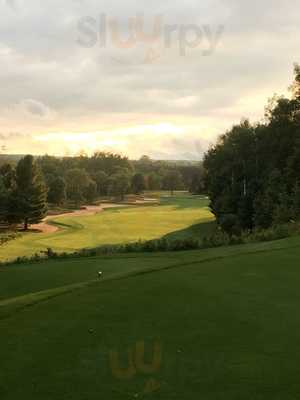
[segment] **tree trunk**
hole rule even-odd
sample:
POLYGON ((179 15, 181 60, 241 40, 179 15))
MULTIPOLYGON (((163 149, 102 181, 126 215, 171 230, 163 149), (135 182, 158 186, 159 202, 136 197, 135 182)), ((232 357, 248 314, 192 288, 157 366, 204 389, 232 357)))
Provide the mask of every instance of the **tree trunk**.
POLYGON ((28 229, 28 219, 26 218, 24 222, 24 230, 27 231, 28 229))

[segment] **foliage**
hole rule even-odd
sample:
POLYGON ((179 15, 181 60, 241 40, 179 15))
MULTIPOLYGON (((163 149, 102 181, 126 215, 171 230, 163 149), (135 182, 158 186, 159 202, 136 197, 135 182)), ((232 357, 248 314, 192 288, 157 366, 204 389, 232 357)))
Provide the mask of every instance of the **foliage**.
POLYGON ((97 194, 100 196, 106 196, 108 193, 108 181, 109 177, 108 176, 105 172, 101 171, 96 171, 98 172, 93 173, 92 178, 96 183, 97 187, 97 194))
POLYGON ((84 191, 84 197, 89 203, 93 203, 96 200, 97 196, 97 186, 96 182, 91 179, 89 179, 89 182, 87 186, 84 191))
POLYGON ((181 174, 178 170, 174 169, 175 170, 171 170, 167 171, 163 179, 165 189, 170 191, 173 196, 175 190, 182 189, 183 187, 182 175, 181 174))
POLYGON ((293 194, 292 196, 293 202, 292 207, 293 213, 293 217, 296 221, 296 219, 300 219, 300 185, 298 179, 293 190, 293 194))
MULTIPOLYGON (((300 168, 300 82, 299 67, 295 66, 295 81, 293 87, 293 97, 289 99, 281 97, 273 99, 266 111, 266 120, 264 124, 251 125, 249 121, 244 120, 224 135, 220 137, 218 143, 207 152, 204 162, 208 192, 211 199, 211 208, 220 224, 228 214, 237 221, 233 226, 238 226, 243 230, 259 228, 268 228, 275 224, 286 223, 299 216, 297 195, 299 197, 297 186, 300 168)), ((228 232, 230 232, 233 224, 228 224, 228 232)))
POLYGON ((127 194, 129 190, 130 186, 130 177, 127 172, 128 171, 119 171, 110 177, 108 185, 108 194, 115 197, 120 199, 121 201, 124 200, 125 194, 127 194))
POLYGON ((9 196, 9 192, 5 184, 4 185, 4 180, 0 174, 0 227, 2 226, 6 226, 8 222, 8 210, 9 196))
POLYGON ((83 169, 78 168, 74 168, 67 171, 66 175, 67 193, 69 199, 73 201, 79 206, 80 204, 84 199, 84 193, 88 186, 90 182, 90 180, 89 176, 85 170, 83 169))
POLYGON ((155 190, 160 190, 162 186, 162 178, 159 174, 155 172, 151 172, 147 177, 147 188, 152 191, 155 190))
MULTIPOLYGON (((197 168, 194 167, 189 170, 191 171, 188 171, 189 175, 188 188, 191 194, 204 194, 205 192, 205 171, 202 165, 197 168)), ((183 179, 185 179, 184 176, 186 175, 183 175, 183 179)))
POLYGON ((48 187, 49 187, 48 196, 48 202, 59 206, 62 206, 66 201, 67 196, 66 191, 66 182, 64 178, 59 176, 51 180, 48 187))
MULTIPOLYGON (((96 200, 108 196, 120 199, 124 199, 124 194, 131 193, 139 194, 146 190, 188 190, 192 193, 203 193, 204 183, 203 169, 199 163, 162 161, 152 160, 147 156, 143 156, 139 161, 131 161, 127 158, 117 154, 106 152, 96 152, 90 157, 82 152, 78 156, 61 158, 46 155, 36 158, 37 167, 41 170, 48 194, 47 200, 51 205, 59 206, 78 207, 84 203, 92 203, 96 200), (127 178, 129 178, 129 189, 128 185, 127 178)), ((13 163, 16 159, 12 158, 11 164, 4 162, 0 168, 0 174, 8 190, 12 190, 15 180, 15 168, 13 163)))
POLYGON ((29 224, 39 223, 45 216, 47 211, 47 190, 39 170, 32 156, 26 156, 18 162, 16 170, 16 187, 11 191, 8 209, 8 218, 10 222, 17 223, 23 223, 26 231, 28 228, 29 224))
POLYGON ((136 173, 132 178, 131 185, 132 185, 132 189, 134 194, 139 194, 143 193, 146 188, 146 184, 144 175, 140 173, 136 173))

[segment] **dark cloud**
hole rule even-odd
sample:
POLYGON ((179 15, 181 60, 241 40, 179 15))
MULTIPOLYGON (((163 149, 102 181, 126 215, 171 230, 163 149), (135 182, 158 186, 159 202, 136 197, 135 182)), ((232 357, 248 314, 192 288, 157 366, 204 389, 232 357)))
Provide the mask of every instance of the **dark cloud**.
POLYGON ((40 117, 45 117, 49 115, 50 111, 45 104, 42 103, 36 100, 31 99, 27 99, 23 101, 23 104, 27 112, 40 117))

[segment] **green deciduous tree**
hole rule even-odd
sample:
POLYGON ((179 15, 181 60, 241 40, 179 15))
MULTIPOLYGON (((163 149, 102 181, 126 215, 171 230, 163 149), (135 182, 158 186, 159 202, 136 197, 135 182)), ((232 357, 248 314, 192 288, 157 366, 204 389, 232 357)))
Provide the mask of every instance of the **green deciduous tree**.
POLYGON ((98 195, 102 196, 106 196, 107 195, 108 185, 108 176, 105 172, 101 171, 97 171, 94 175, 93 173, 93 179, 96 183, 97 187, 97 191, 98 195))
POLYGON ((123 172, 118 172, 110 177, 109 182, 109 187, 108 191, 109 195, 114 196, 121 199, 122 201, 124 200, 125 194, 127 194, 130 187, 130 176, 127 174, 123 172))
POLYGON ((85 187, 84 195, 85 199, 90 203, 94 202, 96 200, 97 196, 97 186, 96 182, 91 179, 90 179, 88 184, 86 188, 85 187))
POLYGON ((59 177, 57 177, 53 179, 48 183, 49 187, 48 196, 48 202, 56 205, 60 206, 64 204, 66 200, 66 183, 64 178, 57 176, 59 177))
POLYGON ((158 173, 154 172, 153 172, 149 174, 147 178, 147 185, 149 190, 160 190, 162 186, 162 178, 158 173))
POLYGON ((218 140, 217 144, 210 149, 205 156, 204 165, 207 177, 206 182, 211 202, 211 208, 219 223, 224 215, 235 215, 242 229, 251 229, 255 227, 267 228, 274 224, 278 224, 288 222, 298 214, 297 197, 298 190, 296 185, 299 178, 300 168, 300 66, 295 66, 295 79, 292 89, 292 98, 274 97, 266 109, 266 119, 265 123, 253 126, 246 120, 235 126, 218 140))
POLYGON ((140 173, 136 173, 138 174, 133 175, 131 184, 133 192, 136 194, 140 194, 143 193, 146 188, 146 184, 144 175, 140 173))
POLYGON ((81 202, 83 202, 85 198, 84 195, 85 191, 88 186, 90 182, 90 178, 88 174, 85 170, 79 168, 75 168, 67 171, 66 175, 67 193, 69 199, 75 202, 76 206, 79 206, 81 202))
POLYGON ((170 191, 171 193, 171 195, 173 195, 175 190, 179 190, 183 188, 183 185, 182 176, 178 170, 174 169, 174 170, 167 171, 167 172, 164 178, 164 187, 165 189, 170 191))

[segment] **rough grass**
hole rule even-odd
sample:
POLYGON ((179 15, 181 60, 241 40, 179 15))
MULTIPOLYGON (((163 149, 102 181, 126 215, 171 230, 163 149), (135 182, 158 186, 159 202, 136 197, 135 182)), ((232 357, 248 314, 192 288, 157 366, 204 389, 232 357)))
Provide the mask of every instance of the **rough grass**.
POLYGON ((40 264, 10 266, 0 270, 0 331, 1 355, 0 392, 1 400, 70 399, 74 400, 107 398, 112 399, 154 398, 159 399, 202 399, 290 400, 299 398, 300 349, 299 284, 300 237, 275 242, 181 253, 124 256, 116 258, 101 258, 73 261, 50 261, 40 264), (153 345, 156 341, 162 349, 162 364, 150 374, 139 367, 127 380, 119 379, 109 359, 112 349, 120 353, 120 364, 124 369, 128 364, 128 349, 136 354, 135 346, 143 340, 146 347, 145 361, 150 362, 153 345), (103 280, 96 280, 97 270, 104 271, 103 280))
POLYGON ((195 236, 195 232, 200 237, 210 233, 214 226, 213 217, 208 208, 208 200, 197 196, 190 196, 180 193, 176 196, 162 198, 160 206, 133 207, 122 209, 111 209, 93 216, 84 216, 78 217, 66 216, 52 219, 52 223, 57 224, 62 230, 51 234, 28 233, 19 239, 0 247, 0 261, 11 259, 21 256, 28 256, 44 250, 49 247, 58 252, 72 252, 79 249, 96 247, 103 244, 115 244, 155 239, 172 233, 175 239, 178 232, 178 238, 195 236))

